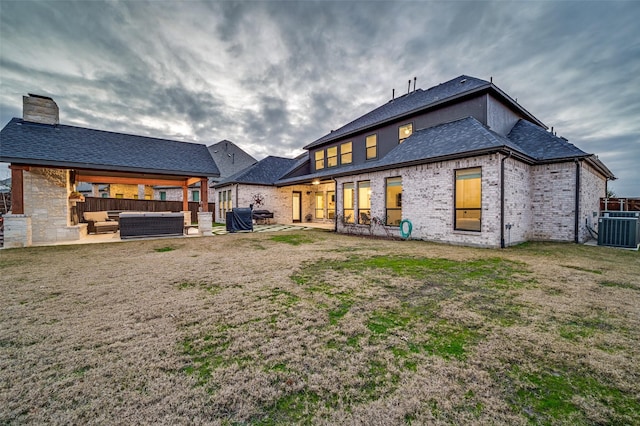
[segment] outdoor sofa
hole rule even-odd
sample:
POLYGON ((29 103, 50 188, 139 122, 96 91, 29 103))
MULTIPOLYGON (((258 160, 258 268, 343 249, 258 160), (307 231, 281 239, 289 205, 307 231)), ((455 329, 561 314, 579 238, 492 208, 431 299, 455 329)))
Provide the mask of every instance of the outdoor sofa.
POLYGON ((88 224, 87 228, 87 232, 95 234, 106 232, 117 232, 119 228, 119 224, 117 220, 113 220, 109 218, 107 211, 99 211, 95 212, 84 212, 83 215, 84 221, 88 224))
POLYGON ((119 214, 120 230, 120 235, 121 239, 166 236, 176 236, 183 235, 185 227, 185 214, 182 212, 175 213, 169 212, 124 212, 119 214))

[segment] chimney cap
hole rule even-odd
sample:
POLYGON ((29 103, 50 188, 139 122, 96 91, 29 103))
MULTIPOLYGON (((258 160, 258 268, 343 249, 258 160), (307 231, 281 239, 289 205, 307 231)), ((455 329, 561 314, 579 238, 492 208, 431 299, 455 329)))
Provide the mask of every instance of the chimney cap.
POLYGON ((27 94, 31 97, 35 97, 38 98, 45 99, 53 101, 53 98, 46 96, 37 94, 29 93, 27 94))

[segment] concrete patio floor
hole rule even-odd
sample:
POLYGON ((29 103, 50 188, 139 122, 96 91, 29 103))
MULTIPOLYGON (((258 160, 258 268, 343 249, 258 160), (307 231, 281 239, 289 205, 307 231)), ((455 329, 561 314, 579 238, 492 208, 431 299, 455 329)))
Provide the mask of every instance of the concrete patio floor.
MULTIPOLYGON (((140 240, 162 239, 173 238, 188 238, 209 237, 229 234, 226 230, 226 226, 214 226, 212 229, 212 235, 199 235, 196 228, 189 228, 188 233, 182 236, 150 237, 138 238, 120 239, 120 232, 111 233, 91 234, 80 240, 74 241, 67 241, 52 243, 33 244, 32 247, 63 245, 88 244, 124 242, 140 240)), ((294 224, 275 224, 261 225, 255 224, 253 232, 275 232, 319 229, 330 230, 334 229, 334 223, 307 223, 303 224, 298 223, 294 224)), ((251 233, 248 231, 242 231, 238 233, 251 233)))

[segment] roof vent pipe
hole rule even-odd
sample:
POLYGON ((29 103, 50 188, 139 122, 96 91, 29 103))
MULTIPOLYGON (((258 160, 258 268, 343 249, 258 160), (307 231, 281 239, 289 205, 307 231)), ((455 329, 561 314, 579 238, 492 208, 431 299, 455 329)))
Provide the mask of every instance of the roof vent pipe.
POLYGON ((408 89, 407 94, 411 93, 410 92, 411 86, 411 81, 409 78, 408 83, 408 89))
POLYGON ((392 89, 392 100, 396 99, 395 98, 395 89, 392 89))
POLYGON ((417 77, 414 77, 414 87, 413 91, 415 92, 416 88, 417 77))

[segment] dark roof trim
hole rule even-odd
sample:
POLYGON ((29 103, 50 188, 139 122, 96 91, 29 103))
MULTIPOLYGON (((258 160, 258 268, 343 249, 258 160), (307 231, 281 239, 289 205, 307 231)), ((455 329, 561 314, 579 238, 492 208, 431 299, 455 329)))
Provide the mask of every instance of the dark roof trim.
POLYGON ((19 165, 39 167, 44 167, 68 169, 93 170, 115 172, 124 172, 140 174, 155 174, 169 176, 196 177, 209 177, 209 174, 200 172, 188 172, 177 170, 155 169, 138 168, 121 166, 104 166, 86 163, 63 162, 43 160, 33 160, 29 159, 26 163, 24 158, 1 157, 3 162, 19 165))

